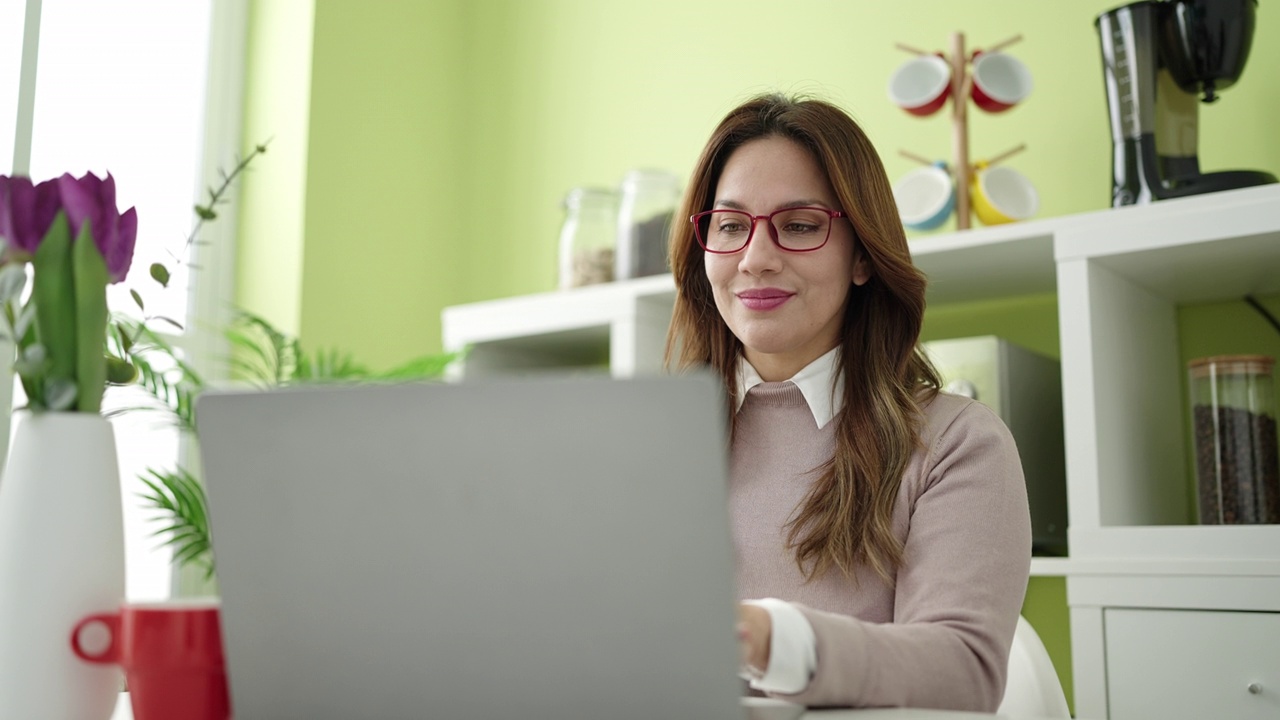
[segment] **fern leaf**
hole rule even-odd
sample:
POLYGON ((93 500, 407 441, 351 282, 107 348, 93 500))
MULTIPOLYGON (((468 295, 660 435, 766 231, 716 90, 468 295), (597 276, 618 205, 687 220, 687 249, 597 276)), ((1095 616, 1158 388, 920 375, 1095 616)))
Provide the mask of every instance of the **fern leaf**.
POLYGON ((170 535, 163 543, 175 548, 174 562, 180 565, 198 562, 212 568, 211 544, 207 519, 207 499, 198 480, 186 468, 179 467, 171 471, 162 471, 150 467, 138 479, 150 490, 150 494, 142 494, 151 509, 160 511, 156 520, 166 523, 163 528, 154 532, 151 536, 170 535))

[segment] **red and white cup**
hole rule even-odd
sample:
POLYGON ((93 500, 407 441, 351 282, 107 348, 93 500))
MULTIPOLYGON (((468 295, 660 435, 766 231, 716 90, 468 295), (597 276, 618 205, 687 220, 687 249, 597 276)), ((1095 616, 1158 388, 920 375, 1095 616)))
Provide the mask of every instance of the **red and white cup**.
POLYGON ((231 712, 219 616, 219 602, 215 599, 194 599, 168 602, 126 604, 117 612, 86 617, 75 626, 70 639, 73 652, 85 662, 120 665, 125 671, 134 720, 230 720, 231 712))
POLYGON ((1013 57, 1002 52, 986 52, 976 51, 971 68, 972 86, 970 94, 975 104, 984 111, 995 113, 1007 110, 1026 98, 1032 90, 1032 80, 1030 72, 1022 62, 1013 57))
POLYGON ((952 74, 951 65, 943 57, 936 55, 919 55, 905 62, 895 70, 889 81, 888 92, 891 101, 909 113, 919 116, 928 116, 940 110, 950 94, 952 74))

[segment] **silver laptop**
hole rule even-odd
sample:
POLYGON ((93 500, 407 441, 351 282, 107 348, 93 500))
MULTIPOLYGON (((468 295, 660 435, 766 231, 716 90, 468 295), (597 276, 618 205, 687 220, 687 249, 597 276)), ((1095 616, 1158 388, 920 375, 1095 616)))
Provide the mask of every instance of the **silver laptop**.
POLYGON ((205 394, 198 403, 199 434, 217 563, 232 700, 237 720, 447 718, 740 718, 732 558, 725 502, 725 443, 722 395, 710 376, 624 380, 560 376, 441 384, 313 388, 257 393, 205 394))

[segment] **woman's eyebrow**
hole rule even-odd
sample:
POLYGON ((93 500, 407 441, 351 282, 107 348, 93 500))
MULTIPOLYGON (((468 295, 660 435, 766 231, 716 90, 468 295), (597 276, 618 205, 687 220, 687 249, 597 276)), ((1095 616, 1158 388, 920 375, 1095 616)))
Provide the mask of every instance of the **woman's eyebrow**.
MULTIPOLYGON (((828 207, 830 204, 822 200, 814 199, 802 199, 786 202, 779 206, 778 209, 813 206, 828 207)), ((746 211, 746 206, 732 199, 724 199, 716 201, 713 207, 722 207, 730 209, 742 210, 746 211)))

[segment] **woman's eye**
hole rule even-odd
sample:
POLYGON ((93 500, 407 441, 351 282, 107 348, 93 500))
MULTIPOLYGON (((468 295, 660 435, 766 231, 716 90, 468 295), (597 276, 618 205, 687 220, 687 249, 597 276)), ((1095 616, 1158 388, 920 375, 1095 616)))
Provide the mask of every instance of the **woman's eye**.
POLYGON ((744 226, 738 222, 728 222, 720 225, 718 229, 720 233, 735 233, 744 231, 744 226))
POLYGON ((814 225, 796 222, 792 222, 784 226, 784 232, 791 234, 803 234, 816 232, 818 228, 814 225))

